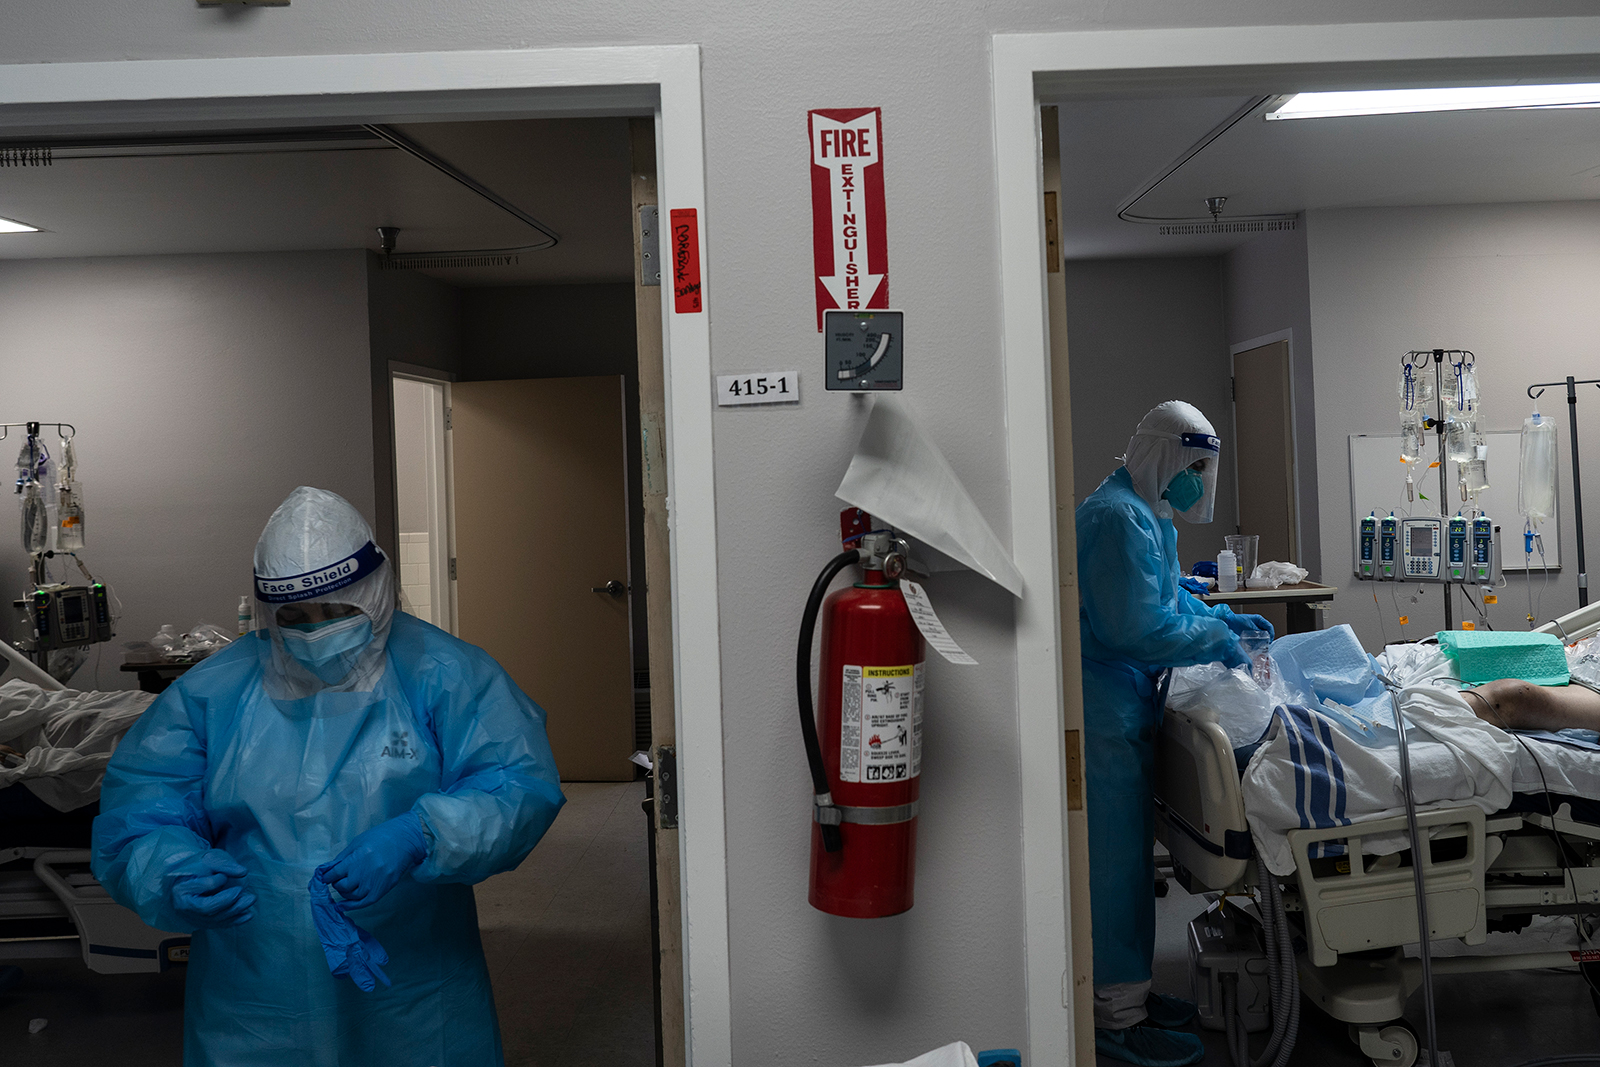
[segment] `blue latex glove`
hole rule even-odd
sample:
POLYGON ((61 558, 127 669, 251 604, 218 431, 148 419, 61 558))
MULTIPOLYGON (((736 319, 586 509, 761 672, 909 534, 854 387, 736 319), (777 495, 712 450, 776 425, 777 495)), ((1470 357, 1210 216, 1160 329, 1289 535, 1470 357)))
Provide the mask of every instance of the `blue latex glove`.
POLYGON ((1179 584, 1185 589, 1192 594, 1198 596, 1209 594, 1211 590, 1208 584, 1198 579, 1191 577, 1180 577, 1179 584))
POLYGON ((1233 614, 1222 619, 1236 635, 1252 630, 1265 632, 1270 637, 1275 638, 1275 632, 1270 622, 1260 615, 1248 614, 1233 614))
POLYGON ((1217 658, 1225 666, 1230 668, 1239 667, 1249 667, 1251 662, 1245 652, 1236 634, 1230 640, 1223 648, 1217 658))
POLYGON ((174 879, 171 890, 173 908, 179 917, 195 928, 219 928, 238 925, 251 920, 256 899, 242 884, 247 869, 222 850, 211 849, 185 859, 168 872, 174 879))
POLYGON ((348 977, 363 991, 372 992, 378 980, 388 987, 391 983, 382 968, 390 962, 387 952, 377 940, 345 915, 346 903, 334 901, 319 869, 308 884, 314 924, 331 972, 336 977, 348 977))
POLYGON ((375 904, 428 856, 428 845, 421 821, 415 814, 409 812, 359 834, 332 862, 317 868, 316 877, 339 892, 344 904, 350 909, 375 904))

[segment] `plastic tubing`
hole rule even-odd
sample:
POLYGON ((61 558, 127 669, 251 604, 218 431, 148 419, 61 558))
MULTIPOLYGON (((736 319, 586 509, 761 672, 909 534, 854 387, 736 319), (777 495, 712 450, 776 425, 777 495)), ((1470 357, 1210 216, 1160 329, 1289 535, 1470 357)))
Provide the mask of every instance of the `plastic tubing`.
MULTIPOLYGON (((833 580, 842 569, 860 561, 861 553, 856 549, 851 549, 832 559, 819 575, 812 589, 803 613, 796 658, 796 684, 802 735, 806 751, 816 802, 819 806, 832 806, 831 791, 827 778, 816 728, 811 676, 811 655, 816 621, 823 601, 833 580)), ((842 836, 839 826, 822 823, 820 829, 825 851, 836 852, 842 848, 842 836)))

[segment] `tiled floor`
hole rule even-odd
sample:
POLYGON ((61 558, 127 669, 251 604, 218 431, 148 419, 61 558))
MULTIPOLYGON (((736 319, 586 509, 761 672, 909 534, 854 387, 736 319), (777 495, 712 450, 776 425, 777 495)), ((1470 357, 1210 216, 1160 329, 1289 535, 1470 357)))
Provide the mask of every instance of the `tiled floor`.
MULTIPOLYGON (((540 846, 517 870, 490 879, 476 888, 483 939, 493 980, 507 1062, 510 1067, 647 1067, 654 1063, 653 1014, 647 856, 642 784, 569 783, 563 787, 570 801, 540 846)), ((63 1067, 112 1062, 122 1067, 173 1067, 181 1062, 183 973, 110 977, 93 974, 74 961, 29 962, 23 990, 0 996, 0 1062, 7 1067, 63 1067), (46 1018, 49 1025, 37 1035, 27 1033, 29 1019, 46 1018)))

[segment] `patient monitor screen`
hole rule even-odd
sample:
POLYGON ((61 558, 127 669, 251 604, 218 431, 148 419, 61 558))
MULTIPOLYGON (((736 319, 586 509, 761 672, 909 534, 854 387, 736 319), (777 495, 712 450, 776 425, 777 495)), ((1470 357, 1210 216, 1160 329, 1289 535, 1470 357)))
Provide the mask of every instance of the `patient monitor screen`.
POLYGON ((1409 525, 1409 541, 1407 549, 1408 554, 1414 556, 1429 556, 1435 552, 1434 535, 1434 527, 1426 524, 1409 525))
POLYGON ((60 607, 62 621, 67 624, 83 623, 87 616, 85 600, 81 597, 69 596, 60 598, 60 607))

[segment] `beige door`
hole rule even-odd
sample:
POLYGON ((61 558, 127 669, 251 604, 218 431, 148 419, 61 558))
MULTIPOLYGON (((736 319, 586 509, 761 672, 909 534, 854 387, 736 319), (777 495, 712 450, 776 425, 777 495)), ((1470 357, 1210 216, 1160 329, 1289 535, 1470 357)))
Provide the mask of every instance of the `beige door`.
MULTIPOLYGON (((1296 491, 1288 341, 1278 341, 1233 355, 1235 447, 1237 470, 1239 533, 1259 535, 1257 562, 1276 561, 1299 563, 1295 509, 1296 491)), ((1281 604, 1260 611, 1283 633, 1287 617, 1281 604)))
POLYGON ((457 383, 451 388, 458 636, 487 650, 547 714, 547 730, 563 781, 632 780, 633 705, 628 593, 603 591, 610 581, 627 588, 628 560, 623 379, 619 376, 457 383))

